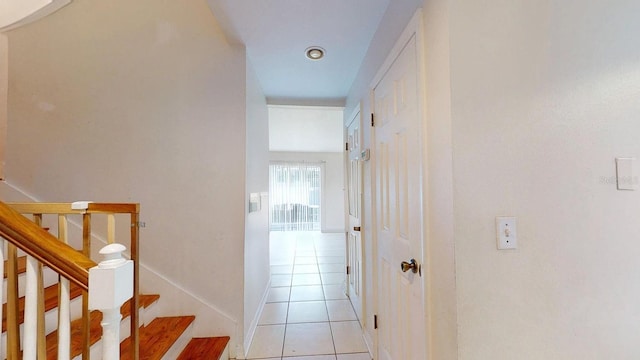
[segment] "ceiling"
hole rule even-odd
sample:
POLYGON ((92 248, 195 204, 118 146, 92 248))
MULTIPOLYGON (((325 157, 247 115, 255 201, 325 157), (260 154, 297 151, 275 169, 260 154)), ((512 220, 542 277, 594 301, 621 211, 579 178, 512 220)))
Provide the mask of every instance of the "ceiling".
POLYGON ((375 32, 389 4, 389 0, 208 0, 211 9, 231 42, 245 44, 248 55, 266 96, 271 103, 339 103, 344 101, 357 74, 375 32), (305 58, 305 50, 311 46, 319 46, 327 50, 323 60, 313 61, 305 58))

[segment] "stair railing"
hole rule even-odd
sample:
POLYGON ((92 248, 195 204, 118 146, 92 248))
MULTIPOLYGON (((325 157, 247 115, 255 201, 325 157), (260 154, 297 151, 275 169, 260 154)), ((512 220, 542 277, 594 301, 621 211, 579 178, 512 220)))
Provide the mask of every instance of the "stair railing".
MULTIPOLYGON (((70 308, 71 294, 74 287, 82 291, 82 335, 81 340, 82 360, 90 359, 90 298, 89 269, 114 269, 114 263, 122 263, 113 254, 120 253, 123 249, 114 252, 112 245, 107 251, 107 259, 97 267, 91 256, 92 216, 96 214, 106 215, 107 243, 114 244, 116 235, 116 215, 121 214, 129 215, 130 225, 129 266, 133 268, 132 291, 133 296, 130 302, 131 332, 132 344, 130 358, 139 360, 139 266, 138 262, 139 204, 122 204, 85 202, 67 203, 0 203, 0 236, 7 240, 6 260, 7 288, 6 324, 7 338, 6 355, 8 360, 47 359, 46 342, 43 266, 47 266, 60 275, 59 287, 58 334, 58 359, 69 359, 71 350, 70 308), (23 354, 20 353, 20 313, 18 283, 18 249, 27 254, 24 324, 23 354), (80 249, 75 249, 69 245, 69 216, 78 215, 82 218, 82 236, 80 249), (43 216, 56 216, 58 239, 43 228, 43 216), (32 222, 24 216, 33 216, 32 222), (33 333, 38 336, 26 335, 33 333)), ((104 302, 93 302, 92 308, 103 311, 103 354, 119 355, 119 339, 114 339, 115 319, 120 317, 119 308, 115 311, 105 311, 104 302), (106 341, 115 341, 115 349, 106 349, 106 341)), ((120 357, 102 357, 106 359, 116 359, 120 357)))

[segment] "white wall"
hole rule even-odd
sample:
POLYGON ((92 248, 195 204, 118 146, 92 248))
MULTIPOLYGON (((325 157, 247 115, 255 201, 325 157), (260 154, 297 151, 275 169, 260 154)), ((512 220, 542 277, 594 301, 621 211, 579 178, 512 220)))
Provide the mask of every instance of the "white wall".
POLYGON ((343 134, 343 109, 339 107, 286 106, 282 105, 269 105, 269 150, 274 151, 315 152, 342 152, 344 147, 343 134))
MULTIPOLYGON (((141 220, 147 224, 141 232, 141 258, 146 267, 162 278, 160 282, 142 279, 142 290, 153 291, 156 283, 176 283, 202 303, 238 323, 237 333, 230 331, 232 342, 242 341, 244 275, 245 163, 246 130, 245 125, 245 57, 243 48, 229 47, 204 1, 159 2, 151 0, 128 1, 118 0, 109 2, 77 1, 41 21, 10 32, 9 107, 6 177, 8 182, 43 200, 52 201, 90 200, 141 203, 141 220)), ((202 335, 219 325, 197 319, 197 332, 202 335)), ((165 303, 168 311, 184 312, 195 311, 176 303, 165 303)))
POLYGON ((640 101, 640 44, 636 36, 640 31, 640 2, 634 0, 537 2, 539 1, 451 1, 450 24, 454 201, 460 359, 640 359, 638 320, 640 316, 640 221, 640 192, 621 192, 608 179, 615 174, 615 156, 640 156, 640 101), (498 215, 518 216, 519 248, 515 251, 496 251, 494 218, 498 215))
POLYGON ((31 199, 20 191, 10 186, 4 181, 0 181, 0 201, 5 202, 24 202, 31 201, 31 199))
POLYGON ((4 179, 4 171, 5 149, 6 140, 7 120, 7 107, 8 85, 8 41, 5 34, 0 33, 0 179, 4 179))
POLYGON ((321 232, 345 232, 345 224, 344 161, 344 153, 328 153, 310 152, 306 153, 300 152, 270 152, 270 161, 309 161, 324 162, 324 178, 323 176, 324 188, 323 201, 321 211, 321 232))
POLYGON ((246 116, 247 120, 246 184, 245 239, 244 251, 245 255, 244 288, 244 350, 247 351, 269 288, 270 280, 269 241, 269 209, 268 196, 269 186, 268 113, 266 101, 251 64, 247 60, 247 89, 246 100, 247 112, 246 116), (251 193, 261 194, 261 207, 259 211, 249 212, 249 198, 251 193))

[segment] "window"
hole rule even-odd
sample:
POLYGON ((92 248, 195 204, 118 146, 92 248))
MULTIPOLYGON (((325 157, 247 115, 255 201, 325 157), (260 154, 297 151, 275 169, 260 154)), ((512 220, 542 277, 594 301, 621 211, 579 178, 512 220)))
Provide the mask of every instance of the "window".
POLYGON ((320 231, 321 182, 322 176, 322 163, 282 162, 272 162, 270 166, 270 231, 320 231))

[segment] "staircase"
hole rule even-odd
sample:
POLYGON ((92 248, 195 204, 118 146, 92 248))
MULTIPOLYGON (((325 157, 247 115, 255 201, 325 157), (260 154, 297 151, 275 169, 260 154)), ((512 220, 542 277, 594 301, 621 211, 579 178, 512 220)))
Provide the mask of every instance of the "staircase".
MULTIPOLYGON (((209 360, 229 359, 228 345, 229 337, 192 338, 194 316, 159 317, 157 313, 160 294, 141 294, 138 298, 138 313, 135 322, 139 322, 139 359, 150 360, 184 360, 188 359, 209 360)), ((58 359, 58 310, 60 303, 60 285, 58 273, 45 266, 42 270, 42 298, 41 302, 43 323, 37 325, 43 328, 45 343, 37 359, 58 359)), ((72 282, 69 290, 70 304, 70 316, 73 320, 70 325, 70 359, 82 359, 86 341, 83 330, 83 296, 83 289, 72 282)), ((17 273, 17 283, 12 284, 8 277, 11 273, 9 260, 4 261, 4 288, 8 289, 17 285, 17 323, 20 329, 20 333, 24 333, 25 303, 25 290, 26 256, 20 251, 13 267, 17 273)), ((136 342, 132 335, 132 298, 119 308, 122 316, 120 323, 120 359, 134 360, 135 353, 132 348, 136 342)), ((88 315, 89 338, 88 344, 90 359, 102 359, 102 312, 84 310, 88 315)), ((8 339, 7 329, 15 328, 16 324, 11 325, 8 316, 11 308, 6 302, 6 294, 3 298, 1 351, 0 359, 18 360, 22 358, 21 354, 12 356, 8 339)), ((11 253, 7 249, 4 254, 11 253)))

